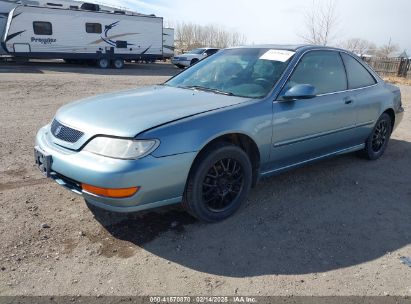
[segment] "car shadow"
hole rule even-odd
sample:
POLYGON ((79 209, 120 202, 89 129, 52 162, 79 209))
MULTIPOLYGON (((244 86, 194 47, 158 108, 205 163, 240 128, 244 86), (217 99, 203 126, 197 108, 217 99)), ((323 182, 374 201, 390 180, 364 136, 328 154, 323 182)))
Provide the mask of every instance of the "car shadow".
POLYGON ((81 64, 67 64, 60 60, 51 60, 49 61, 40 61, 18 62, 4 62, 0 64, 0 73, 17 73, 40 74, 47 72, 57 72, 82 74, 101 75, 150 76, 173 76, 180 72, 181 70, 169 63, 158 62, 150 64, 142 63, 126 63, 123 69, 101 69, 93 65, 81 64))
POLYGON ((409 185, 411 178, 411 142, 392 140, 384 157, 377 161, 371 162, 350 154, 327 160, 262 180, 253 191, 242 209, 234 216, 223 222, 215 224, 203 224, 195 220, 178 207, 173 207, 136 214, 121 215, 93 209, 94 216, 114 238, 130 242, 160 257, 201 272, 232 277, 243 277, 273 274, 300 274, 324 272, 369 262, 411 243, 411 189, 409 185))

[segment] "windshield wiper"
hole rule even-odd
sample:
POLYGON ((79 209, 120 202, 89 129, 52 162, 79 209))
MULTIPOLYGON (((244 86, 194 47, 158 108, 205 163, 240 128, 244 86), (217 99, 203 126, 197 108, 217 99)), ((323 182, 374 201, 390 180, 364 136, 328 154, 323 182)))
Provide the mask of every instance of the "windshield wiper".
POLYGON ((233 96, 235 95, 231 92, 228 92, 217 89, 200 86, 196 85, 191 85, 193 86, 178 86, 181 88, 193 89, 198 90, 211 92, 219 94, 221 94, 229 96, 233 96))

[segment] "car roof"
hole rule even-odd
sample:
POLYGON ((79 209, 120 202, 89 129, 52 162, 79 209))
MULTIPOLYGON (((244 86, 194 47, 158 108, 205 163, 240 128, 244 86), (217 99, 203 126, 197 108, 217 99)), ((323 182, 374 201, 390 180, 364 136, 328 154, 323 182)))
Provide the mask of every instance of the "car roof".
MULTIPOLYGON (((256 45, 248 45, 232 47, 226 48, 229 49, 246 48, 264 49, 268 49, 285 50, 294 51, 314 49, 335 50, 342 50, 337 48, 319 45, 309 44, 260 44, 256 45)), ((194 49, 218 49, 220 48, 206 47, 201 47, 197 48, 194 49)))
POLYGON ((232 47, 235 48, 259 48, 264 49, 264 48, 268 49, 287 50, 291 51, 295 51, 303 49, 334 49, 336 48, 326 46, 307 44, 261 44, 259 45, 248 45, 237 47, 232 47))

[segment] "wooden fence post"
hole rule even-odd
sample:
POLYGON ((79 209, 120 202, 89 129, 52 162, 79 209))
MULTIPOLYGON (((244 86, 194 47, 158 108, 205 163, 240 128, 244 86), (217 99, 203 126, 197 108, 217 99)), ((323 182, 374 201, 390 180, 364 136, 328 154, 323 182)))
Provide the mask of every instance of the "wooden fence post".
POLYGON ((410 60, 407 58, 401 58, 401 59, 398 70, 398 76, 401 77, 407 77, 407 75, 410 65, 410 60))
POLYGON ((403 68, 403 60, 401 57, 400 62, 400 63, 398 67, 397 76, 400 77, 401 77, 403 68))

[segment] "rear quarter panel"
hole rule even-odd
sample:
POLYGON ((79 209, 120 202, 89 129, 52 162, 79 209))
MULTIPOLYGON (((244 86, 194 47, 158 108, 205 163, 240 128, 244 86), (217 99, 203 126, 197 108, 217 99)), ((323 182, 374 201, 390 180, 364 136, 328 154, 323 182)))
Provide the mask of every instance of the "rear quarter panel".
POLYGON ((396 94, 381 80, 377 85, 367 88, 365 88, 354 91, 355 101, 356 105, 357 125, 358 132, 357 133, 359 141, 364 142, 371 132, 375 124, 382 113, 389 109, 395 110, 397 108, 396 103, 396 94))

